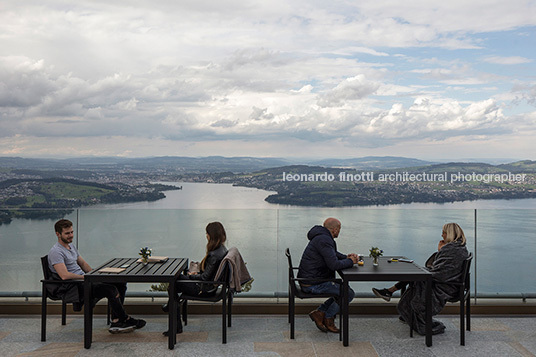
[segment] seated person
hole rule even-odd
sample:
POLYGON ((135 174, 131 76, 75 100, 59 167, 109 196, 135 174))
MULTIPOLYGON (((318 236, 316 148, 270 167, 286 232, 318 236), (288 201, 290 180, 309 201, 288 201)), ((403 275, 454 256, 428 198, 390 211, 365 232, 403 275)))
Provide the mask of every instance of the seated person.
MULTIPOLYGON (((341 227, 340 221, 334 218, 327 218, 322 226, 315 226, 308 232, 307 236, 309 242, 303 254, 299 265, 298 278, 319 279, 331 279, 335 278, 335 271, 341 269, 349 268, 358 262, 358 256, 354 254, 345 255, 337 251, 335 240, 338 237, 341 227)), ((335 326, 334 321, 335 316, 340 310, 339 304, 333 298, 329 298, 315 310, 311 311, 309 315, 311 319, 320 331, 338 333, 339 329, 335 326)), ((340 285, 333 282, 320 282, 312 280, 310 281, 300 281, 301 288, 304 292, 314 294, 332 294, 340 298, 340 285)), ((350 288, 348 288, 348 300, 349 302, 354 298, 355 292, 350 288)))
MULTIPOLYGON (((214 284, 206 283, 188 283, 183 281, 188 280, 213 281, 220 264, 227 253, 227 250, 224 244, 226 240, 226 233, 223 225, 219 222, 211 222, 206 227, 206 237, 207 241, 206 250, 206 254, 200 264, 200 272, 190 272, 186 275, 180 275, 178 280, 175 283, 175 288, 178 293, 184 293, 188 295, 193 295, 210 296, 215 294, 217 290, 214 284)), ((182 333, 182 324, 179 307, 177 310, 177 333, 182 333)), ((169 331, 165 331, 163 334, 168 337, 169 331)), ((167 304, 163 306, 164 311, 168 309, 167 304)), ((175 299, 181 299, 176 296, 175 299)))
MULTIPOLYGON (((449 283, 461 281, 461 277, 463 264, 469 255, 466 246, 466 239, 462 229, 457 223, 448 223, 443 226, 442 237, 438 245, 438 251, 429 258, 426 263, 426 268, 432 273, 434 282, 432 286, 432 315, 437 315, 443 308, 448 300, 452 299, 457 297, 458 290, 458 286, 449 283)), ((399 301, 397 308, 400 314, 400 319, 405 322, 413 321, 413 327, 419 334, 425 334, 425 294, 426 282, 422 281, 417 281, 410 285, 399 301)), ((388 302, 394 292, 409 284, 406 282, 400 282, 387 289, 379 289, 373 288, 373 292, 388 302)), ((444 324, 439 321, 433 321, 433 334, 443 333, 445 328, 444 324)))
MULTIPOLYGON (((61 219, 54 225, 58 241, 51 249, 48 254, 48 261, 49 267, 55 277, 62 280, 77 279, 83 279, 85 273, 90 272, 92 269, 86 261, 81 257, 76 248, 72 243, 74 235, 72 222, 66 219, 61 219)), ((109 333, 126 333, 144 327, 146 323, 144 320, 131 318, 127 315, 123 306, 126 289, 126 284, 122 283, 111 284, 103 283, 92 284, 92 291, 93 297, 97 300, 106 297, 110 303, 112 322, 109 329, 109 333)), ((83 292, 81 292, 80 300, 83 296, 83 292)), ((83 284, 79 287, 83 290, 83 284)))

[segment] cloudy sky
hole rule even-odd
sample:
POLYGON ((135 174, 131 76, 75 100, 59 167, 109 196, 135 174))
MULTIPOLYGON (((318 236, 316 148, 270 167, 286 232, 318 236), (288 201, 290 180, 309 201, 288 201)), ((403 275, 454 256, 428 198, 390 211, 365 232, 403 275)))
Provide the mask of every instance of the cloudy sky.
POLYGON ((532 0, 456 0, 262 1, 232 0, 130 1, 3 0, 0 4, 0 156, 47 157, 91 156, 209 156, 318 157, 405 156, 426 159, 499 158, 536 159, 536 2, 532 0))

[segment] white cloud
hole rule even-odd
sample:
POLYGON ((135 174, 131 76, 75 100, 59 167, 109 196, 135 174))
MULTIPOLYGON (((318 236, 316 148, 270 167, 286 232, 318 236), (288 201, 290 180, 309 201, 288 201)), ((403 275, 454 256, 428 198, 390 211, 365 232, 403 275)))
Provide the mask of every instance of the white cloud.
POLYGON ((238 149, 240 141, 259 141, 306 143, 339 141, 340 146, 357 138, 363 147, 380 147, 418 140, 448 140, 453 137, 501 136, 513 132, 512 120, 527 127, 534 122, 528 108, 536 102, 535 86, 530 77, 534 71, 534 52, 523 46, 512 52, 506 43, 496 44, 486 36, 510 38, 523 34, 525 42, 536 34, 535 2, 522 0, 511 1, 487 0, 442 2, 419 0, 382 2, 367 0, 358 2, 262 1, 237 1, 207 2, 161 1, 156 4, 146 1, 83 1, 68 3, 53 0, 45 2, 7 0, 0 15, 0 147, 6 152, 27 152, 28 144, 21 138, 38 138, 47 144, 62 135, 81 142, 79 152, 88 152, 90 139, 110 137, 124 139, 107 141, 101 152, 136 155, 138 151, 120 146, 138 140, 155 140, 162 151, 170 146, 167 142, 232 142, 238 149), (478 66, 483 61, 495 64, 524 64, 524 73, 508 71, 519 67, 478 66))
POLYGON ((333 89, 321 96, 318 101, 318 105, 322 107, 336 106, 340 106, 344 105, 346 101, 357 100, 361 99, 374 93, 380 86, 380 84, 367 80, 364 75, 361 74, 354 77, 346 79, 340 83, 333 89))
POLYGON ((512 65, 529 63, 533 62, 533 60, 528 58, 517 56, 502 57, 496 56, 491 56, 493 57, 488 57, 483 60, 486 62, 495 64, 512 65))

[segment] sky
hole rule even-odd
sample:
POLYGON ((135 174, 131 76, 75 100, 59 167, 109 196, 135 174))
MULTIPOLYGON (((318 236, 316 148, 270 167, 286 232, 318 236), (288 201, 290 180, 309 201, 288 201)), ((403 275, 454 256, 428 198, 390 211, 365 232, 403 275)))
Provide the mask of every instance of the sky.
POLYGON ((536 159, 536 0, 407 0, 318 1, 314 0, 228 1, 180 0, 166 1, 116 0, 112 1, 4 0, 0 4, 0 156, 43 157, 111 156, 132 157, 163 156, 239 156, 313 158, 345 158, 369 156, 403 156, 430 160, 493 159, 536 159))

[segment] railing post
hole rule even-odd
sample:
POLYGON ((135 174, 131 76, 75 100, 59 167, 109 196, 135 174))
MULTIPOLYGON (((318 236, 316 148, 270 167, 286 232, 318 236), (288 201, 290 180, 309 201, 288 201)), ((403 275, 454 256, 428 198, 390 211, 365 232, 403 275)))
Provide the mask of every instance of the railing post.
POLYGON ((477 261, 478 263, 477 254, 477 209, 474 209, 474 273, 475 271, 474 278, 474 292, 475 290, 474 299, 474 303, 476 306, 477 302, 477 261))

